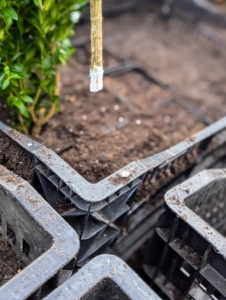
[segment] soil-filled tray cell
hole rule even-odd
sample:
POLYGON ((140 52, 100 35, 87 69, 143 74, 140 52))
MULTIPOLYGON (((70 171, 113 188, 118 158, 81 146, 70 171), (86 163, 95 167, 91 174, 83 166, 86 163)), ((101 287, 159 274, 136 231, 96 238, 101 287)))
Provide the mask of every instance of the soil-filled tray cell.
POLYGON ((20 273, 24 266, 20 261, 16 254, 15 254, 10 246, 7 242, 3 240, 1 236, 0 237, 0 287, 4 284, 14 276, 18 273, 20 273))
POLYGON ((115 81, 114 92, 116 93, 120 92, 120 88, 124 86, 126 90, 126 101, 131 104, 140 105, 139 109, 130 109, 127 105, 123 103, 108 90, 104 90, 96 94, 92 94, 88 92, 88 86, 76 89, 77 76, 72 77, 66 73, 68 69, 70 73, 70 67, 64 70, 66 74, 63 78, 69 77, 75 83, 71 85, 70 94, 67 86, 63 86, 63 92, 66 88, 67 93, 62 102, 63 110, 60 114, 56 115, 44 129, 40 138, 45 145, 51 148, 55 151, 78 172, 91 182, 96 182, 111 174, 132 161, 144 158, 163 150, 185 139, 205 127, 203 123, 196 117, 189 113, 177 103, 172 103, 161 105, 171 94, 153 83, 147 84, 147 80, 138 73, 133 72, 129 72, 121 76, 112 78, 107 78, 107 82, 115 81), (131 79, 139 90, 139 83, 146 84, 146 88, 147 93, 143 93, 142 88, 140 90, 139 102, 135 103, 134 91, 130 89, 127 84, 131 79), (121 86, 119 84, 123 77, 124 80, 121 86), (150 99, 154 99, 153 106, 150 99))

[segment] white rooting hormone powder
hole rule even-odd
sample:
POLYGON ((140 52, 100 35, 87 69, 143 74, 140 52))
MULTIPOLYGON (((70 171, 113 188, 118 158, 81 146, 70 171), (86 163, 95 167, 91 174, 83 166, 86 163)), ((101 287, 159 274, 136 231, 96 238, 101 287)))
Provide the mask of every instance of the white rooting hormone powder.
POLYGON ((104 67, 100 66, 93 69, 92 67, 90 70, 90 92, 97 92, 103 89, 103 75, 104 73, 103 68, 104 67))

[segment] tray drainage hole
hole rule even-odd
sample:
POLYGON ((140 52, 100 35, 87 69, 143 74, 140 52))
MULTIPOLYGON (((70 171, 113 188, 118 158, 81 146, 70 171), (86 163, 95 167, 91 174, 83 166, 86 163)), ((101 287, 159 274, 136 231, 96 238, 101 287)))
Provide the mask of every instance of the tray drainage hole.
POLYGON ((204 278, 200 284, 200 286, 203 290, 207 291, 208 285, 209 287, 209 282, 206 280, 204 278))
POLYGON ((211 295, 213 298, 213 299, 218 300, 220 299, 222 295, 221 294, 218 290, 214 290, 216 291, 211 295))
POLYGON ((15 246, 16 241, 16 237, 12 227, 8 222, 6 222, 7 228, 7 233, 6 231, 7 235, 7 239, 10 239, 15 246))
POLYGON ((27 258, 30 252, 30 246, 23 238, 22 249, 23 254, 24 253, 27 258))
POLYGON ((186 277, 190 277, 191 274, 190 273, 189 267, 187 263, 185 262, 183 262, 180 268, 180 270, 186 277))

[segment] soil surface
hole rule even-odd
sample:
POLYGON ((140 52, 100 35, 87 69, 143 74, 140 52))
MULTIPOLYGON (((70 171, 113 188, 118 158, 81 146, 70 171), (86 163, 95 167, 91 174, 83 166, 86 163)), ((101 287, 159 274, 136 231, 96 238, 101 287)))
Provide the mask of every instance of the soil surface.
MULTIPOLYGON (((13 141, 12 140, 12 139, 8 137, 0 131, 0 164, 4 166, 8 169, 14 172, 14 173, 30 182, 31 182, 33 174, 34 168, 33 160, 29 156, 29 155, 25 153, 18 144, 13 141)), ((20 134, 15 131, 11 131, 13 132, 13 137, 19 141, 21 137, 23 138, 20 134)))
POLYGON ((78 26, 76 31, 80 42, 75 41, 79 47, 67 66, 62 69, 62 111, 56 115, 44 128, 38 141, 51 148, 90 182, 97 182, 133 161, 147 157, 164 150, 187 138, 223 116, 225 112, 226 76, 225 72, 226 54, 224 50, 189 28, 183 23, 173 19, 168 22, 162 22, 152 10, 145 13, 127 14, 104 20, 104 50, 105 84, 104 90, 96 94, 90 94, 89 89, 89 73, 90 47, 88 43, 83 44, 80 38, 89 37, 89 24, 78 26), (136 68, 124 68, 128 63, 134 64, 136 68), (171 88, 162 87, 158 82, 167 83, 171 88), (114 73, 117 67, 121 68, 120 72, 114 73))
POLYGON ((24 268, 24 266, 20 261, 16 254, 13 251, 11 247, 7 242, 3 241, 2 237, 0 235, 0 287, 4 284, 24 268))

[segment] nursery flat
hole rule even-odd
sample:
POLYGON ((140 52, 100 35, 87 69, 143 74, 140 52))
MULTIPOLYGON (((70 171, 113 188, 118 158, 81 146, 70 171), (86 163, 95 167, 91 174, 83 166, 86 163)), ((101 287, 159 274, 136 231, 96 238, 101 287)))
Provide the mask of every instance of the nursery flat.
POLYGON ((166 23, 159 20, 155 14, 146 13, 138 14, 125 14, 116 18, 104 19, 104 64, 106 72, 104 91, 92 95, 89 91, 89 72, 90 48, 87 38, 89 34, 89 24, 77 28, 77 37, 85 42, 80 42, 76 52, 62 72, 62 111, 56 115, 44 128, 41 134, 37 139, 46 146, 51 148, 90 182, 97 182, 111 174, 132 161, 144 158, 164 150, 187 138, 213 122, 221 118, 224 114, 223 105, 225 101, 225 75, 224 68, 226 57, 223 50, 188 28, 182 23, 173 19, 166 23))

